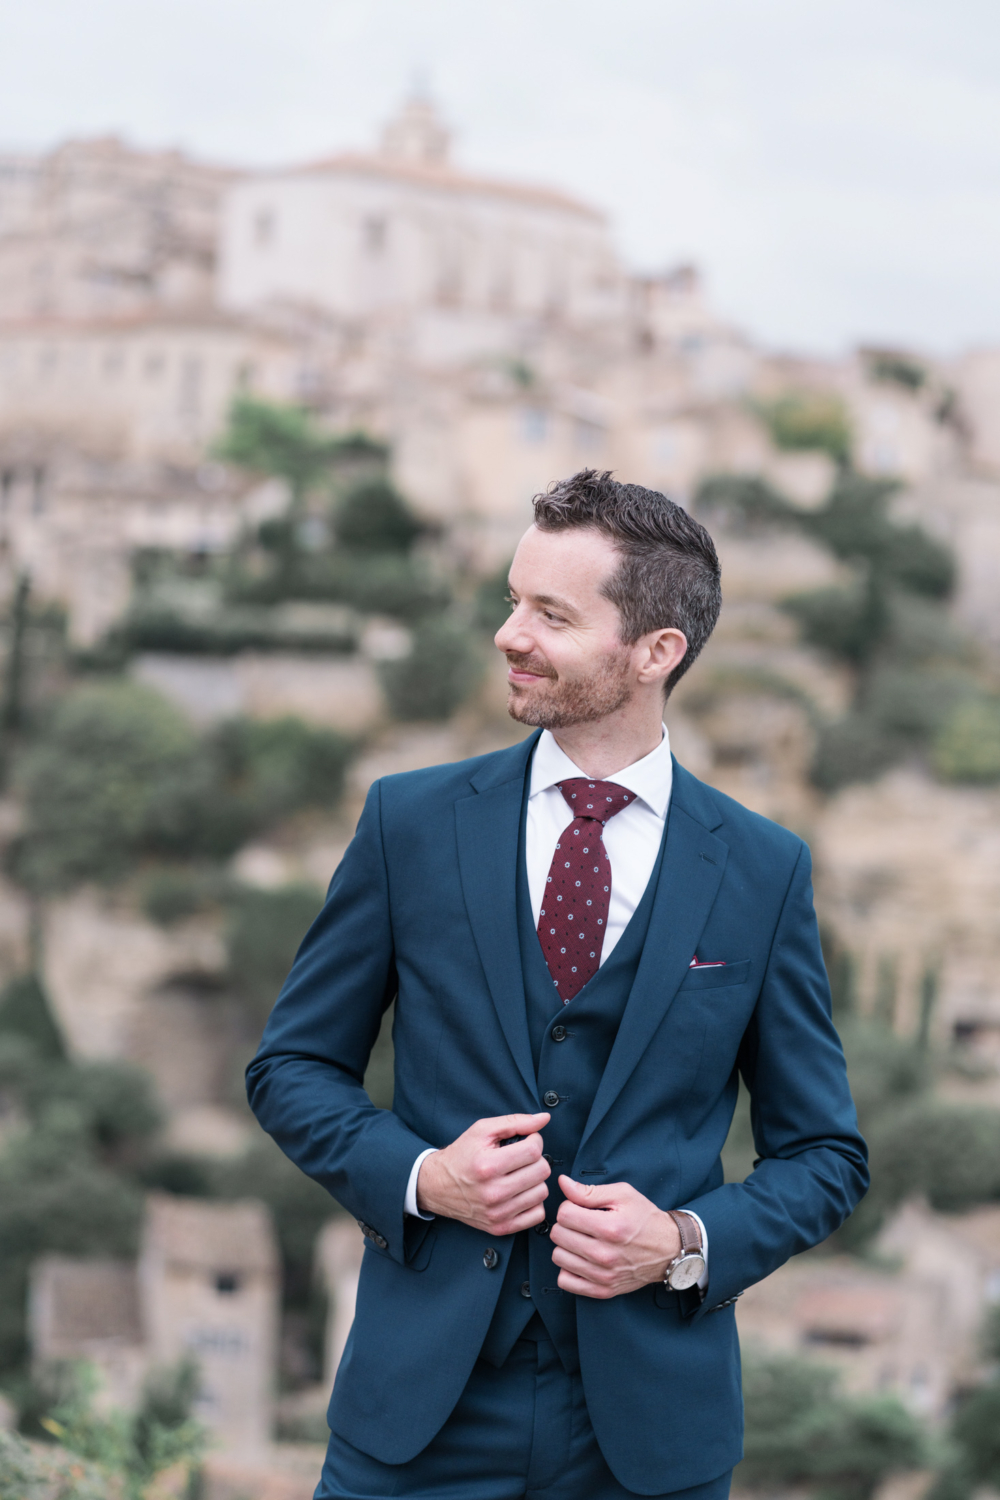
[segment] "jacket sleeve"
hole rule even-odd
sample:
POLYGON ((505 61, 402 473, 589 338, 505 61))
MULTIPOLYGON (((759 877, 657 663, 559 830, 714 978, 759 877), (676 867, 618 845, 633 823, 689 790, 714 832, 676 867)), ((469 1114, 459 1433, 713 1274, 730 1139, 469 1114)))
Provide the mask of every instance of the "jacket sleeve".
POLYGON ((847 1218, 868 1188, 867 1150, 858 1129, 841 1045, 831 1018, 830 994, 813 904, 810 854, 803 844, 789 884, 772 943, 760 996, 739 1050, 738 1065, 750 1095, 753 1133, 758 1160, 744 1183, 728 1183, 684 1205, 704 1219, 710 1243, 709 1283, 703 1303, 688 1311, 698 1318, 768 1275, 790 1257, 824 1240, 847 1218))
POLYGON ((387 877, 382 841, 380 787, 371 788, 354 838, 332 880, 325 905, 305 937, 266 1026, 260 1047, 247 1072, 248 1099, 258 1121, 293 1162, 330 1192, 361 1223, 375 1249, 403 1263, 414 1247, 404 1237, 404 1197, 415 1157, 434 1143, 423 1141, 391 1111, 377 1108, 364 1091, 362 1080, 385 1011, 393 1001, 397 988, 387 877))

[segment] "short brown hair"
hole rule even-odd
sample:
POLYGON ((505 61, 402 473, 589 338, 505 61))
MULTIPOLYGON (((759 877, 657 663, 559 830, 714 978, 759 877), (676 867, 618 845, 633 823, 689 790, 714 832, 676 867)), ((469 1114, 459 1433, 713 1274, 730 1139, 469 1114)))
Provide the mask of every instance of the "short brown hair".
POLYGON ((667 695, 697 657, 714 628, 721 606, 720 564, 712 538, 703 526, 664 494, 637 485, 617 482, 610 471, 584 469, 534 497, 534 522, 540 530, 551 532, 574 527, 589 527, 609 536, 622 560, 602 591, 620 612, 622 642, 629 646, 651 631, 673 627, 685 634, 688 650, 664 684, 667 695))

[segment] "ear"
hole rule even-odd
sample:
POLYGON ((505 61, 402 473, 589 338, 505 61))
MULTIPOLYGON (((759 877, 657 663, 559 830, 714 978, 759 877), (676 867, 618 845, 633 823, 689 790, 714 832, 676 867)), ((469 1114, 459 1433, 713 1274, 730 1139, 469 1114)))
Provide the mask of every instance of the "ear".
POLYGON ((688 647, 687 637, 679 630, 671 627, 648 633, 638 644, 642 649, 637 677, 641 685, 662 685, 686 655, 688 647))

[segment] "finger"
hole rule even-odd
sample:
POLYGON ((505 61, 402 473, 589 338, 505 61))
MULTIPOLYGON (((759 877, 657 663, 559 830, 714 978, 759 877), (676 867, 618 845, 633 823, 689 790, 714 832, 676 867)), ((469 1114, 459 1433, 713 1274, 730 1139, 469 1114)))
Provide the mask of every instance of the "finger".
POLYGON ((551 1167, 540 1149, 540 1137, 536 1135, 505 1149, 495 1145, 475 1152, 470 1163, 472 1176, 482 1182, 500 1180, 526 1170, 532 1170, 538 1174, 538 1180, 550 1175, 551 1167))
POLYGON ((552 1227, 551 1235, 553 1243, 560 1248, 597 1267, 605 1266, 610 1255, 614 1254, 614 1247, 606 1242, 570 1229, 561 1221, 557 1220, 552 1227))
POLYGON ((532 1227, 545 1219, 545 1211, 543 1206, 537 1205, 518 1215, 499 1232, 505 1234, 513 1234, 532 1227))
POLYGON ((495 1202, 501 1202, 509 1199, 524 1191, 548 1180, 551 1169, 546 1161, 540 1159, 514 1172, 491 1177, 483 1184, 483 1193, 486 1198, 495 1202))
POLYGON ((527 1169, 522 1173, 497 1179, 483 1184, 480 1190, 481 1201, 487 1209, 502 1210, 504 1206, 515 1201, 527 1192, 538 1194, 542 1198, 547 1197, 549 1192, 544 1176, 535 1171, 527 1169))
POLYGON ((550 1115, 546 1111, 534 1114, 514 1114, 498 1117, 489 1117, 475 1123, 483 1131, 487 1138, 497 1141, 515 1136, 527 1136, 542 1130, 549 1121, 550 1115))
POLYGON ((506 1224, 531 1210, 539 1210, 537 1217, 539 1222, 545 1215, 543 1205, 547 1197, 548 1189, 542 1185, 490 1209, 488 1215, 490 1222, 495 1225, 506 1224))
POLYGON ((564 1200, 558 1211, 557 1222, 566 1228, 598 1241, 613 1241, 618 1238, 621 1230, 621 1215, 591 1208, 582 1208, 575 1204, 564 1200))
POLYGON ((575 1253, 561 1245, 557 1245, 552 1252, 552 1260, 557 1266, 585 1279, 591 1280, 598 1284, 605 1284, 612 1274, 611 1268, 603 1268, 595 1265, 585 1257, 575 1253))
POLYGON ((586 1296, 599 1300, 606 1300, 614 1295, 613 1289, 600 1286, 588 1280, 569 1271, 561 1270, 557 1279, 557 1284, 561 1290, 581 1296, 586 1296))
POLYGON ((564 1196, 568 1201, 590 1209, 603 1208, 619 1204, 623 1196, 622 1190, 629 1185, 620 1183, 612 1184, 591 1184, 585 1185, 577 1182, 562 1173, 559 1178, 559 1184, 564 1196))

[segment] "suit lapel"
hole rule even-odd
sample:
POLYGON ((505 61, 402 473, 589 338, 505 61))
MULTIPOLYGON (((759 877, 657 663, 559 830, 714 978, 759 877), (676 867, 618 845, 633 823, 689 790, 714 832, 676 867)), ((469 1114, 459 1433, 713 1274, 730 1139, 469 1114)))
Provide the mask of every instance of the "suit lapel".
POLYGON ((527 763, 538 737, 537 732, 498 764, 499 756, 486 770, 471 779, 477 794, 457 801, 455 807, 460 875, 470 922, 496 1011, 512 1054, 537 1110, 538 1093, 531 1053, 517 923, 516 892, 519 827, 527 763))
POLYGON ((646 939, 628 1004, 581 1139, 581 1149, 618 1096, 669 1009, 686 974, 721 883, 729 847, 709 830, 721 822, 717 807, 698 782, 674 762, 674 786, 667 821, 665 847, 646 939))

